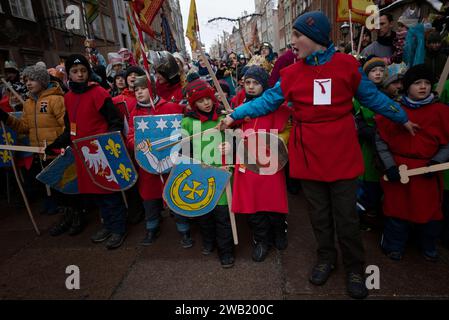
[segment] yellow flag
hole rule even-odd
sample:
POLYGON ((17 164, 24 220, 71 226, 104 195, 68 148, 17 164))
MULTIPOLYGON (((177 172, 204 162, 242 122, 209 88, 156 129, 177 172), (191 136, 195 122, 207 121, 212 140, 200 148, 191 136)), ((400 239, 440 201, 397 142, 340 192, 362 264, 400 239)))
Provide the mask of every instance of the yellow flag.
POLYGON ((187 38, 190 40, 191 50, 192 48, 192 53, 196 51, 198 47, 197 31, 198 33, 199 31, 199 27, 197 13, 195 0, 191 0, 190 7, 189 15, 186 34, 187 38))
POLYGON ((363 15, 367 15, 366 12, 366 8, 369 6, 375 5, 374 1, 372 0, 349 0, 351 11, 352 9, 352 13, 360 14, 363 15))
MULTIPOLYGON (((336 2, 337 6, 337 17, 336 21, 339 22, 349 22, 349 9, 353 6, 356 1, 357 0, 339 0, 336 2)), ((363 14, 359 13, 361 12, 361 7, 360 3, 357 3, 357 11, 353 11, 351 8, 351 19, 353 23, 356 23, 365 24, 365 23, 367 16, 364 10, 363 9, 363 14)), ((368 1, 362 0, 359 1, 363 2, 367 2, 368 1)))

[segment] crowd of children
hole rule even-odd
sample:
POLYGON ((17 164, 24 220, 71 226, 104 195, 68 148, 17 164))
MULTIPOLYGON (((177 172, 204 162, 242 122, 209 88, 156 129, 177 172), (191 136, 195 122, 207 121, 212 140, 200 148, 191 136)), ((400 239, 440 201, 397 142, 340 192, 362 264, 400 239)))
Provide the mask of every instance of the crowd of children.
MULTIPOLYGON (((240 141, 245 142, 252 133, 276 130, 288 145, 289 158, 288 173, 282 169, 271 175, 258 174, 248 169, 235 153, 232 158, 237 160, 231 168, 222 160, 236 149, 229 143, 206 138, 193 139, 189 156, 203 162, 202 153, 206 148, 217 154, 207 164, 232 170, 232 203, 223 192, 216 208, 199 218, 187 218, 172 212, 183 248, 192 248, 191 223, 198 223, 202 239, 202 253, 209 256, 216 248, 222 267, 227 268, 234 266, 235 258, 229 210, 247 216, 253 239, 252 260, 262 263, 272 247, 282 251, 288 247, 287 228, 288 203, 286 178, 299 178, 310 209, 310 220, 316 240, 317 258, 309 279, 314 285, 323 285, 337 265, 336 235, 341 249, 348 293, 352 298, 365 298, 368 294, 364 279, 365 254, 360 230, 372 228, 370 220, 384 218, 381 247, 387 256, 395 260, 402 259, 412 229, 416 229, 424 258, 429 261, 438 260, 437 245, 439 238, 449 248, 449 192, 441 172, 411 177, 409 184, 401 184, 399 166, 405 164, 410 169, 434 165, 449 161, 449 131, 445 125, 449 117, 447 91, 440 96, 434 90, 442 60, 437 30, 429 31, 427 41, 428 57, 424 63, 408 65, 401 61, 402 52, 392 49, 393 42, 406 41, 406 33, 418 22, 404 17, 400 20, 402 29, 395 35, 386 27, 374 45, 364 44, 364 52, 379 53, 358 60, 352 55, 338 52, 330 38, 331 27, 328 18, 320 12, 308 12, 297 18, 293 25, 291 48, 277 62, 270 43, 263 43, 258 54, 249 61, 231 51, 229 60, 212 64, 226 97, 219 97, 203 60, 191 66, 180 53, 150 52, 147 56, 152 68, 148 70, 136 64, 127 48, 108 55, 109 65, 100 67, 104 62, 96 51, 90 50, 88 56, 76 53, 65 60, 64 66, 47 70, 41 63, 27 67, 22 73, 22 83, 17 65, 9 61, 5 67, 11 87, 25 99, 20 120, 7 112, 16 111, 15 94, 7 93, 8 99, 1 99, 0 120, 19 133, 28 134, 32 146, 41 146, 47 141, 46 153, 51 157, 47 162, 37 156, 34 165, 41 169, 63 148, 69 146, 74 140, 111 131, 121 131, 132 156, 135 148, 147 154, 152 146, 145 141, 136 145, 134 123, 135 116, 183 114, 181 126, 186 136, 216 128, 238 130, 240 141), (231 114, 224 112, 223 99, 227 99, 233 109, 231 114)), ((62 219, 49 230, 54 237, 65 233, 76 235, 84 229, 87 219, 81 198, 94 200, 101 214, 102 228, 90 238, 95 243, 105 242, 108 249, 119 248, 126 237, 127 210, 121 193, 108 191, 93 184, 79 156, 75 154, 79 196, 67 196, 56 193, 46 198, 44 211, 56 212, 58 207, 63 208, 62 219)), ((145 217, 145 235, 140 245, 151 246, 161 233, 160 223, 165 205, 162 194, 167 175, 155 175, 139 167, 139 181, 128 193, 138 193, 145 217)), ((391 21, 387 15, 382 20, 391 21)))

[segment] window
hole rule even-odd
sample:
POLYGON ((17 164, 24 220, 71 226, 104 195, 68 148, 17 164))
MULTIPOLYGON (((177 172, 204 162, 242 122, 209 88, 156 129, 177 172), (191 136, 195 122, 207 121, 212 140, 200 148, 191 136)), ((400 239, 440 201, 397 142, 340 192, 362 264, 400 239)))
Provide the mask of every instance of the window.
POLYGON ((122 0, 114 0, 114 4, 115 10, 116 13, 119 18, 125 18, 125 16, 122 3, 123 3, 122 0))
POLYGON ((106 39, 111 41, 115 41, 114 32, 113 28, 112 23, 111 17, 107 16, 103 16, 103 21, 105 29, 106 37, 106 39))
POLYGON ((49 12, 49 16, 46 18, 48 18, 51 25, 56 28, 61 29, 65 29, 65 12, 62 0, 48 0, 47 3, 49 12))
POLYGON ((99 38, 104 39, 104 36, 102 32, 100 15, 98 15, 98 17, 94 20, 92 24, 93 30, 94 35, 99 38))
POLYGON ((31 0, 9 0, 10 5, 12 14, 13 16, 30 20, 35 21, 35 19, 31 3, 31 0))

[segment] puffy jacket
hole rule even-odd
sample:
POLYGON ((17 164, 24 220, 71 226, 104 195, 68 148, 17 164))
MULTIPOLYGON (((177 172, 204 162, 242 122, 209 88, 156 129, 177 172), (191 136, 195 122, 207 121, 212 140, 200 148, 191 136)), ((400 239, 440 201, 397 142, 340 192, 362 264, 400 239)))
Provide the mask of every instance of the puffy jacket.
POLYGON ((50 87, 42 92, 38 98, 31 97, 25 101, 23 108, 23 114, 21 119, 10 116, 7 121, 7 125, 19 133, 29 135, 30 143, 31 146, 44 146, 44 140, 46 140, 47 144, 51 144, 57 137, 63 133, 64 129, 64 116, 65 112, 64 97, 64 93, 57 82, 51 82, 50 87))

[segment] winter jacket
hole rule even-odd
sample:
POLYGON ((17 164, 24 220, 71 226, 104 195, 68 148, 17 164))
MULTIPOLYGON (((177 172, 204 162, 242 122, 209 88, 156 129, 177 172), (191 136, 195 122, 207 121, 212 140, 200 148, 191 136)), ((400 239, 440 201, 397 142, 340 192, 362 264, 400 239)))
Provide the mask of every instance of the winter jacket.
POLYGON ((20 120, 10 115, 7 121, 7 125, 19 133, 28 134, 31 146, 44 146, 44 140, 50 145, 64 130, 64 117, 65 111, 64 94, 59 85, 55 82, 51 82, 49 88, 43 91, 38 98, 32 96, 26 101, 23 107, 23 115, 20 120))

